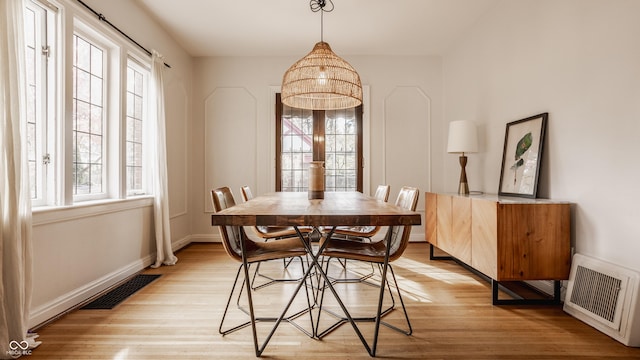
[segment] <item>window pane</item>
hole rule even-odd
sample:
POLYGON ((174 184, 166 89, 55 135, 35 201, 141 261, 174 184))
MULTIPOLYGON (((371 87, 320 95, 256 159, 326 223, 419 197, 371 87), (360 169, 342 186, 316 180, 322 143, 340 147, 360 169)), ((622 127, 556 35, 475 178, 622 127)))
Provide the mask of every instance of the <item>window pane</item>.
POLYGON ((142 120, 135 119, 134 124, 134 141, 140 144, 142 144, 143 139, 142 138, 143 124, 142 120))
POLYGON ((102 107, 101 107, 93 105, 91 106, 90 121, 90 132, 94 134, 102 134, 103 129, 102 116, 102 107))
POLYGON ((75 80, 74 85, 73 144, 74 162, 73 171, 74 194, 99 194, 103 192, 104 176, 103 169, 104 159, 104 141, 103 136, 104 132, 103 83, 103 70, 104 52, 95 44, 74 34, 74 57, 73 72, 75 80))
POLYGON ((26 79, 26 111, 25 116, 26 130, 22 140, 26 145, 26 152, 29 174, 32 204, 38 204, 44 202, 44 166, 41 161, 46 144, 44 134, 46 130, 46 88, 47 68, 42 55, 41 49, 46 43, 46 11, 41 7, 33 3, 25 3, 24 16, 25 71, 26 79))
POLYGON ((282 148, 281 159, 281 190, 286 191, 306 191, 308 186, 306 178, 307 177, 308 165, 313 158, 312 150, 313 140, 313 116, 312 111, 286 107, 282 120, 282 133, 279 134, 282 148))
POLYGON ((74 66, 78 68, 87 72, 90 72, 91 54, 91 46, 88 42, 81 38, 75 35, 76 42, 75 40, 76 47, 75 56, 75 62, 74 66))
POLYGON ((92 193, 97 193, 102 192, 102 181, 103 177, 102 166, 97 164, 92 164, 90 167, 91 171, 91 175, 90 173, 91 179, 90 184, 92 193))
POLYGON ((343 134, 346 132, 345 127, 345 119, 343 118, 337 118, 336 121, 336 129, 335 133, 338 134, 343 134))
POLYGON ((328 169, 334 169, 336 168, 335 159, 335 154, 333 153, 327 152, 325 155, 325 168, 328 169))
POLYGON ((78 163, 75 165, 74 178, 75 179, 74 184, 75 194, 90 194, 91 192, 89 170, 89 164, 82 163, 78 163))
POLYGON ((348 134, 356 134, 357 126, 356 120, 354 116, 353 118, 348 118, 345 124, 346 130, 345 128, 345 133, 348 134))
POLYGON ((133 64, 129 63, 127 70, 127 123, 126 127, 127 131, 126 138, 127 144, 126 149, 127 167, 127 190, 129 194, 138 194, 143 193, 144 184, 143 179, 144 166, 143 161, 143 142, 142 137, 143 133, 144 101, 144 82, 145 76, 148 76, 148 72, 133 64))
POLYGON ((355 109, 326 111, 325 130, 325 165, 326 169, 336 169, 325 174, 326 179, 325 184, 326 191, 355 191, 357 188, 357 165, 357 122, 355 109))
POLYGON ((102 136, 95 135, 91 135, 90 138, 91 143, 90 144, 90 162, 93 164, 102 164, 102 151, 103 153, 102 144, 102 136))
POLYGON ((134 72, 134 90, 135 94, 140 95, 142 95, 143 91, 143 74, 140 72, 135 71, 137 72, 134 72))
POLYGON ((126 116, 131 117, 133 116, 134 112, 134 97, 133 93, 127 92, 126 109, 126 116))
POLYGON ((86 133, 80 132, 76 132, 76 141, 75 145, 76 151, 76 162, 85 164, 90 162, 91 147, 90 144, 90 135, 86 133))
POLYGON ((133 117, 138 120, 142 119, 142 115, 143 99, 140 95, 136 94, 134 97, 134 112, 133 117))
POLYGON ((130 165, 134 164, 134 143, 129 141, 127 141, 126 146, 126 162, 127 166, 132 166, 130 165))
POLYGON ((128 94, 126 95, 129 95, 129 93, 134 87, 134 70, 130 67, 128 67, 127 70, 127 79, 126 77, 127 84, 127 88, 128 94))
POLYGON ((103 82, 101 78, 95 76, 91 76, 90 80, 91 84, 90 83, 91 89, 90 88, 91 93, 90 98, 92 104, 100 106, 102 105, 103 94, 102 93, 103 86, 103 82))
POLYGON ((335 151, 336 143, 336 136, 332 134, 326 132, 325 137, 325 151, 330 153, 335 151))
POLYGON ((345 137, 341 135, 337 136, 336 137, 336 142, 334 151, 339 152, 344 152, 345 150, 345 137))
POLYGON ((91 86, 90 82, 91 77, 89 73, 81 70, 76 71, 76 98, 85 102, 89 102, 91 99, 91 86))
POLYGON ((91 115, 90 106, 88 103, 80 101, 76 101, 76 112, 75 116, 76 120, 76 124, 75 131, 90 132, 90 121, 91 115))
POLYGON ((98 48, 94 46, 91 46, 91 73, 96 76, 100 78, 102 78, 103 74, 103 51, 98 48))
MULTIPOLYGON (((291 161, 292 155, 289 153, 287 153, 283 152, 283 153, 281 156, 282 161, 281 166, 283 170, 290 170, 291 168, 291 161)), ((285 173, 289 173, 287 172, 283 172, 283 176, 285 173)))

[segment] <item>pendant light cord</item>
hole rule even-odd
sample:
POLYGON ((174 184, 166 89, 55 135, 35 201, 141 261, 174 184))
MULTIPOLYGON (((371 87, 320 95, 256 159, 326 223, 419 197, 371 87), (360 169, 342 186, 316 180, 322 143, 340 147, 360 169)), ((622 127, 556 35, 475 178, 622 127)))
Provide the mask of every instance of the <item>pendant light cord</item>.
POLYGON ((316 12, 320 11, 321 13, 321 41, 324 42, 323 37, 323 16, 324 12, 330 12, 334 10, 334 5, 332 1, 333 0, 311 0, 310 3, 310 7, 312 12, 316 12), (327 4, 327 2, 331 5, 327 8, 325 8, 327 4))

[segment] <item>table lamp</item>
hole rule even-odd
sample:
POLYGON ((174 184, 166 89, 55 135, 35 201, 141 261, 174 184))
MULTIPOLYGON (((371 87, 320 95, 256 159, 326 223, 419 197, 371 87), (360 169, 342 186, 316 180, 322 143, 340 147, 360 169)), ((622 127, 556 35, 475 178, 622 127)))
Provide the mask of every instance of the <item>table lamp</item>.
POLYGON ((475 153, 478 149, 476 124, 474 122, 466 120, 450 121, 449 130, 447 153, 460 153, 459 162, 461 167, 461 171, 458 192, 460 194, 469 194, 469 190, 465 167, 466 169, 467 158, 464 153, 475 153))

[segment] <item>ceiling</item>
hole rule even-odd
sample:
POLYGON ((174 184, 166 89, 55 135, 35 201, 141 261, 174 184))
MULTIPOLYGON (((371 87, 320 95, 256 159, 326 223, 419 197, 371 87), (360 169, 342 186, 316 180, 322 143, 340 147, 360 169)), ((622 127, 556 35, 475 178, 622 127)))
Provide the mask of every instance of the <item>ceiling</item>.
MULTIPOLYGON (((135 0, 145 9, 193 56, 304 56, 321 37, 321 13, 311 11, 309 0, 274 0, 268 1, 246 0, 135 0)), ((495 5, 498 0, 333 0, 335 10, 324 14, 324 39, 340 56, 357 55, 442 55, 466 30, 495 5)))

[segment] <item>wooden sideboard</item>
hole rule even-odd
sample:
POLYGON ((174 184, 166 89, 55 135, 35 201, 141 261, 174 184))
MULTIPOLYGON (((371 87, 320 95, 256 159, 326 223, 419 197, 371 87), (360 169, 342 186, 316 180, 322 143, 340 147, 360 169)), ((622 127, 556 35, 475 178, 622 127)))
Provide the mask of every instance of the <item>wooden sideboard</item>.
POLYGON ((570 203, 547 200, 509 197, 500 197, 496 195, 467 195, 432 193, 427 192, 425 199, 426 222, 425 237, 432 246, 442 250, 461 262, 491 279, 493 290, 494 304, 507 303, 497 298, 499 282, 534 280, 554 280, 554 302, 559 302, 560 281, 569 278, 571 256, 570 231, 571 226, 570 203))

